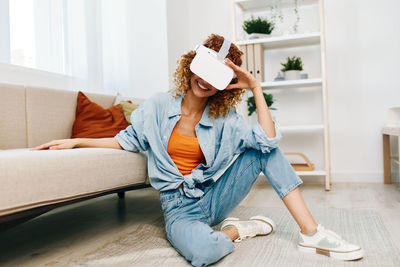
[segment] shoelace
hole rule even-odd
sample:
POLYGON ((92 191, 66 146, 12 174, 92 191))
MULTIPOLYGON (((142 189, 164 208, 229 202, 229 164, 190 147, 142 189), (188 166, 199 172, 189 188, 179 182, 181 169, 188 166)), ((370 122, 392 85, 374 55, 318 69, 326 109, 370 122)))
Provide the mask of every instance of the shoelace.
POLYGON ((253 226, 249 226, 250 222, 245 223, 248 225, 244 226, 242 223, 242 227, 244 228, 240 228, 239 235, 239 237, 233 241, 237 242, 241 242, 241 241, 246 239, 250 237, 254 237, 256 235, 252 234, 251 233, 251 227, 253 226))

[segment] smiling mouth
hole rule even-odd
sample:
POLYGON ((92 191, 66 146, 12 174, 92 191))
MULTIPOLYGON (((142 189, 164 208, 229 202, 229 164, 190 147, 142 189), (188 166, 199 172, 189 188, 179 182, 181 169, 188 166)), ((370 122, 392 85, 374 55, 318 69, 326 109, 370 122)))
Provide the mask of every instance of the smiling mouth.
POLYGON ((209 90, 211 90, 200 83, 198 82, 200 81, 197 81, 197 85, 202 89, 206 91, 209 90))

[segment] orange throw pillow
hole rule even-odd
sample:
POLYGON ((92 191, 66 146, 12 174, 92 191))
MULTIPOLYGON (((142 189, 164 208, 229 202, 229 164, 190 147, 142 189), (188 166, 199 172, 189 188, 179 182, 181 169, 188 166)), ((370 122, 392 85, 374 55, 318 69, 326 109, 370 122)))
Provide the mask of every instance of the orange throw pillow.
POLYGON ((129 126, 129 125, 125 118, 120 104, 111 107, 107 109, 105 109, 96 103, 89 100, 80 90, 78 93, 75 120, 73 126, 73 133, 71 138, 98 138, 113 137, 122 130, 129 126))

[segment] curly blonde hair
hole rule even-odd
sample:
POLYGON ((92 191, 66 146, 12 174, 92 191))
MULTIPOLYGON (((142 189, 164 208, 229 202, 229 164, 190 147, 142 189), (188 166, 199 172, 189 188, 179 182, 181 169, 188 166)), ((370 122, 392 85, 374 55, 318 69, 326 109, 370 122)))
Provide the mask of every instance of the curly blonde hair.
MULTIPOLYGON (((210 110, 209 113, 209 117, 214 119, 220 117, 221 115, 226 116, 231 108, 236 108, 237 104, 242 100, 242 96, 246 89, 232 89, 230 90, 225 90, 219 91, 214 95, 209 97, 208 102, 210 110)), ((176 87, 169 92, 173 93, 175 98, 182 95, 185 96, 191 87, 190 80, 193 74, 190 69, 190 65, 197 52, 192 50, 186 54, 182 55, 178 62, 178 66, 174 74, 174 83, 176 87)), ((203 44, 205 46, 218 52, 224 42, 224 37, 212 33, 203 44)), ((241 66, 242 62, 241 57, 244 53, 238 49, 236 45, 232 43, 227 56, 235 65, 241 66)))

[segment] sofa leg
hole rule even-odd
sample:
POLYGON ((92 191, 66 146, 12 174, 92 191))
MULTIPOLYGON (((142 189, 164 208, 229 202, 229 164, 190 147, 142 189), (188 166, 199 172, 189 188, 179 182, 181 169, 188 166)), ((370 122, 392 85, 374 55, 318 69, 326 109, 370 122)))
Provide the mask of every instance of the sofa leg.
POLYGON ((125 196, 125 191, 120 191, 122 192, 118 192, 117 194, 120 199, 123 199, 125 196))

